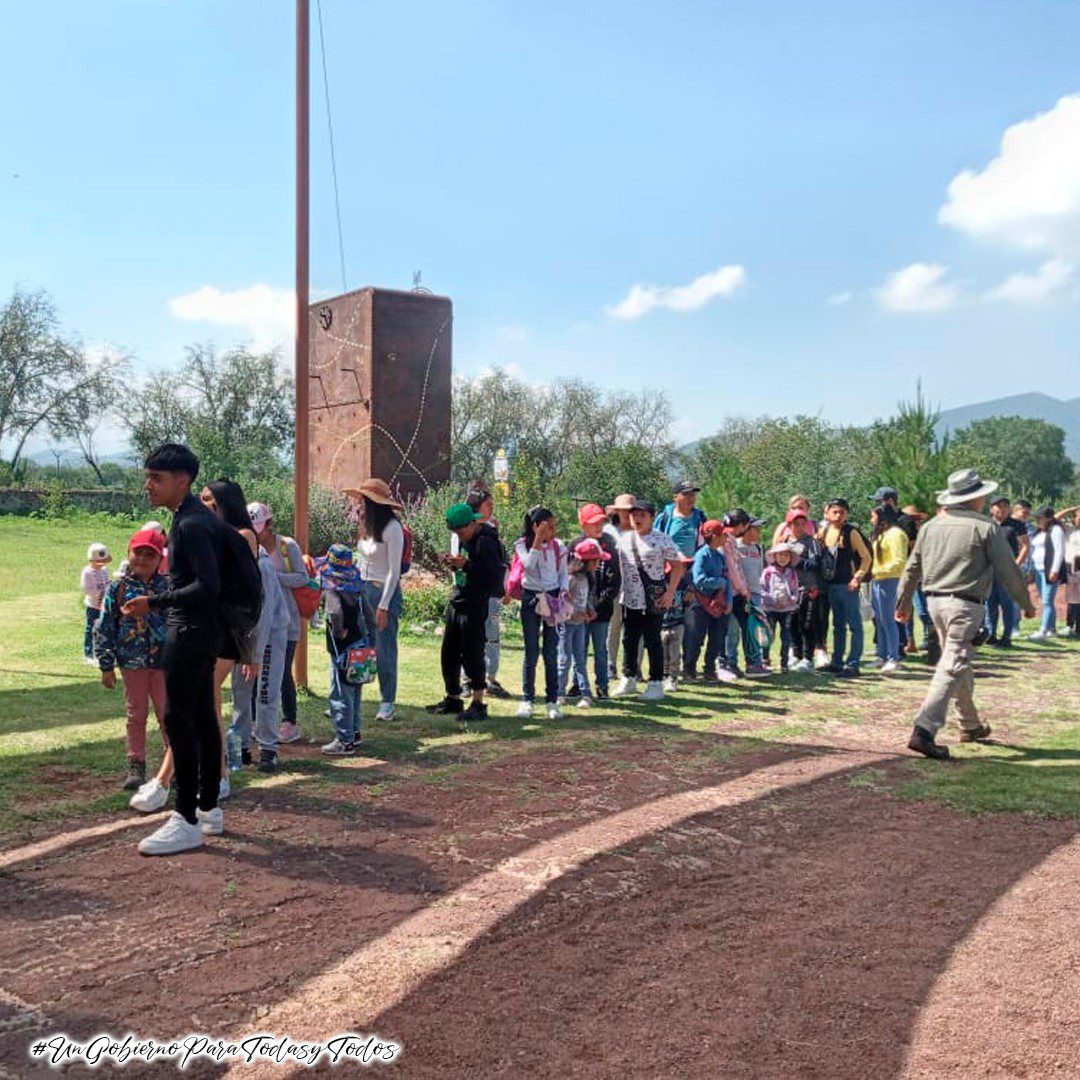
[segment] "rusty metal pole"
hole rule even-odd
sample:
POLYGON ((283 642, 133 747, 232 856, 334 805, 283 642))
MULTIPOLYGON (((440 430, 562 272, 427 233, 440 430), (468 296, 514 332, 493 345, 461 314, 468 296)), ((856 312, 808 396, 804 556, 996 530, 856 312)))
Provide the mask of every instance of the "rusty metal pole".
MULTIPOLYGON (((308 315, 309 293, 309 0, 297 0, 296 13, 296 193, 295 282, 296 304, 295 355, 295 537, 302 551, 308 552, 309 483, 310 460, 309 421, 309 338, 308 315)), ((301 619, 301 636, 298 642, 294 662, 294 677, 298 686, 307 687, 307 622, 301 619)))

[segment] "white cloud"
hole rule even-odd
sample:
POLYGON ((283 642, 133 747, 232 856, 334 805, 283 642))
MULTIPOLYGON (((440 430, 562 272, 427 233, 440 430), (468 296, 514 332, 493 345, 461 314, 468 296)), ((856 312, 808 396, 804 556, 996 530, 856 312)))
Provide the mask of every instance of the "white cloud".
POLYGON ((275 289, 261 283, 246 289, 223 291, 213 286, 206 285, 193 292, 169 300, 169 310, 174 317, 184 320, 242 328, 256 351, 263 351, 288 343, 294 337, 295 317, 295 292, 287 289, 275 289))
POLYGON ((982 171, 964 170, 949 184, 947 200, 938 213, 939 222, 976 237, 1021 247, 1067 253, 1080 251, 1080 95, 1063 96, 1052 109, 1006 128, 999 153, 982 171))
POLYGON ((954 306, 959 298, 959 291, 956 285, 944 280, 948 268, 939 264, 914 263, 889 275, 884 284, 877 292, 879 303, 888 311, 909 313, 913 312, 924 313, 944 311, 954 306))
POLYGON ((827 304, 831 306, 843 306, 849 303, 854 295, 849 291, 845 291, 830 295, 827 299, 827 304))
POLYGON ((686 285, 670 287, 638 284, 633 286, 620 303, 605 309, 607 315, 613 318, 628 320, 638 319, 656 308, 661 308, 681 312, 696 310, 704 306, 717 297, 730 297, 745 284, 747 276, 744 268, 740 265, 725 265, 714 271, 701 276, 686 285))
POLYGON ((982 298, 985 302, 1007 301, 1021 303, 1036 303, 1047 298, 1053 293, 1063 287, 1071 279, 1074 267, 1069 263, 1059 259, 1055 259, 1044 262, 1034 274, 1024 273, 1014 273, 999 285, 985 292, 982 298))

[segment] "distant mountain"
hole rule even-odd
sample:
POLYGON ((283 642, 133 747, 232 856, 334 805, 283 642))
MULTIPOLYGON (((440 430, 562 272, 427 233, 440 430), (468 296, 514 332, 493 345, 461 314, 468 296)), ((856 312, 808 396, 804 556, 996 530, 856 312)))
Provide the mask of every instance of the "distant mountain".
POLYGON ((949 431, 955 432, 975 421, 998 416, 1018 416, 1031 419, 1041 419, 1060 427, 1065 431, 1065 451, 1074 462, 1080 462, 1080 398, 1063 401, 1045 394, 1032 392, 988 401, 943 411, 938 424, 939 435, 949 431))

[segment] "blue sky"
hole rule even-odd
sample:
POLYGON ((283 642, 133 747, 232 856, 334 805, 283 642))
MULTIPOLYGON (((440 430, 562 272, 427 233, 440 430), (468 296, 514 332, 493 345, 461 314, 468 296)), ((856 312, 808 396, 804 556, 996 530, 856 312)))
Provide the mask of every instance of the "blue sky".
MULTIPOLYGON (((1080 5, 1063 2, 835 3, 442 2, 323 0, 349 286, 410 287, 412 272, 455 301, 455 369, 468 374, 503 363, 538 381, 577 374, 609 386, 664 386, 676 401, 680 438, 707 434, 728 414, 813 412, 840 423, 882 416, 921 379, 931 399, 947 407, 1026 390, 1080 396, 1080 65, 1080 5)), ((143 371, 176 364, 191 341, 271 343, 286 334, 293 263, 293 6, 283 0, 62 0, 6 8, 0 184, 0 290, 47 288, 70 330, 132 350, 143 371)), ((312 284, 325 292, 341 291, 317 31, 313 1, 312 284)))

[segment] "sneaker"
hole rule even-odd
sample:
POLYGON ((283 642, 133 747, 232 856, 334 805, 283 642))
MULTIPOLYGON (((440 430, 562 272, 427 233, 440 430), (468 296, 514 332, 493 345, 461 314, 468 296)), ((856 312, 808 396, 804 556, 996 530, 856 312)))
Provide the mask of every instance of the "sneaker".
POLYGON ((853 665, 845 665, 839 673, 840 676, 846 678, 855 678, 860 676, 860 667, 853 665))
POLYGON ((284 722, 280 725, 278 742, 281 744, 290 744, 299 741, 301 737, 301 733, 297 724, 290 722, 284 722))
POLYGON ((1070 638, 1075 635, 1071 627, 1067 627, 1059 631, 1056 631, 1056 636, 1060 638, 1070 638))
POLYGON ((355 754, 355 744, 351 742, 343 743, 339 737, 335 737, 330 743, 326 744, 321 747, 321 753, 328 756, 349 756, 355 754))
POLYGON ((463 722, 478 721, 485 721, 489 719, 489 715, 488 708, 486 704, 474 701, 465 709, 459 714, 459 720, 463 722))
POLYGON ((136 791, 146 783, 146 764, 144 760, 138 760, 134 759, 129 761, 127 775, 122 789, 126 791, 136 791))
POLYGON ((917 647, 913 641, 909 639, 903 647, 903 650, 906 655, 915 655, 918 651, 917 647))
POLYGON ((696 681, 698 678, 698 673, 694 667, 684 666, 682 672, 682 677, 684 681, 689 682, 696 681))
POLYGON ((332 719, 333 714, 332 713, 332 709, 328 708, 324 710, 324 716, 329 719, 332 719))
POLYGON ((556 703, 560 708, 565 706, 567 702, 566 696, 561 695, 556 699, 556 703))
POLYGON ((154 813, 164 808, 168 800, 169 794, 169 788, 163 785, 154 777, 142 786, 132 797, 128 803, 131 808, 142 813, 154 813))
POLYGON ((464 704, 461 697, 453 697, 448 695, 439 702, 426 707, 424 711, 434 715, 441 715, 460 714, 464 709, 464 704))
POLYGON ((746 669, 746 677, 761 677, 771 674, 771 670, 762 664, 749 664, 746 669))
POLYGON ((1049 636, 1049 633, 1039 630, 1028 635, 1028 640, 1032 642, 1042 642, 1047 640, 1049 636))
POLYGON ((223 831, 223 812, 220 806, 209 811, 197 810, 196 814, 198 823, 204 835, 221 835, 223 831))
POLYGON ((148 856, 169 855, 199 848, 203 845, 203 830, 199 823, 189 823, 180 813, 173 811, 165 822, 153 833, 143 839, 138 846, 139 853, 148 856))
POLYGON ((614 698, 626 697, 637 693, 637 679, 631 676, 624 676, 616 687, 611 692, 611 696, 614 698))
POLYGON ((820 666, 816 669, 824 673, 834 675, 842 675, 845 669, 842 664, 830 662, 828 664, 820 666))
POLYGON ((642 701, 653 701, 662 700, 665 696, 665 687, 663 682, 655 681, 648 682, 645 690, 640 696, 642 701))
POLYGON ((219 784, 218 801, 219 803, 227 799, 231 796, 231 785, 228 776, 220 778, 219 784))
POLYGON ((375 719, 378 721, 391 721, 395 719, 395 707, 393 703, 386 702, 382 702, 379 707, 375 719))
POLYGON ((361 733, 359 729, 353 731, 353 740, 354 746, 358 746, 361 742, 361 733))
POLYGON ((576 706, 579 709, 588 709, 593 707, 593 698, 586 695, 582 695, 576 706))
POLYGON ((1008 649, 1012 647, 1012 638, 1007 636, 1008 637, 1003 637, 999 640, 998 647, 1004 649, 1008 649))
POLYGON ((981 742, 988 740, 992 732, 990 726, 986 724, 980 724, 976 729, 962 729, 958 740, 962 743, 981 742))
POLYGON ((811 673, 814 669, 813 662, 809 659, 801 659, 795 666, 794 670, 800 673, 811 673))
POLYGON ((984 644, 994 647, 1000 645, 1000 639, 994 634, 990 634, 985 640, 984 644))
POLYGON ((518 707, 515 714, 518 719, 531 719, 533 715, 533 703, 530 701, 522 701, 518 707))
POLYGON ((815 669, 820 670, 824 669, 830 666, 828 654, 823 650, 816 650, 814 654, 813 665, 815 669))
POLYGON ((881 667, 881 674, 888 674, 893 673, 899 670, 900 666, 898 662, 894 660, 887 660, 881 667))
POLYGON ((259 771, 265 773, 273 773, 277 771, 278 765, 278 754, 273 750, 261 749, 258 766, 259 771))
POLYGON ((677 691, 678 687, 677 680, 672 676, 665 676, 663 683, 663 688, 666 693, 672 693, 677 691))
POLYGON ((885 662, 879 657, 874 656, 862 662, 868 667, 881 667, 885 662))
POLYGON ((563 714, 559 705, 557 704, 548 704, 546 709, 548 720, 557 720, 562 719, 563 714))
POLYGON ((716 677, 719 682, 724 683, 732 683, 738 681, 739 675, 732 669, 724 665, 718 665, 716 671, 716 677))
POLYGON ((581 696, 580 688, 575 684, 570 687, 565 696, 567 698, 577 698, 581 696))
POLYGON ((497 699, 509 699, 511 695, 496 679, 488 677, 487 682, 487 692, 497 699))
POLYGON ((243 766, 251 766, 253 759, 251 748, 246 746, 241 748, 241 762, 243 766))
POLYGON ((598 686, 595 695, 596 700, 607 700, 609 697, 609 691, 607 686, 602 687, 598 686))
POLYGON ((932 734, 916 724, 908 744, 908 748, 929 758, 940 760, 947 760, 950 755, 947 747, 937 745, 932 734))

